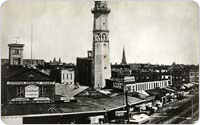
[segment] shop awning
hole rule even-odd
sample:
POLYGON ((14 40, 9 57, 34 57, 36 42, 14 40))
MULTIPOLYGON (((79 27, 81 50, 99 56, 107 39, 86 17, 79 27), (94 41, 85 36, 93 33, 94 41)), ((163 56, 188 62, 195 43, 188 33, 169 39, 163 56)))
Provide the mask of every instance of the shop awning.
POLYGON ((144 121, 150 118, 149 117, 149 116, 145 114, 140 114, 138 115, 134 115, 130 118, 130 122, 134 122, 139 123, 144 121))
POLYGON ((37 101, 50 101, 50 98, 46 97, 37 97, 39 98, 35 98, 32 100, 37 101))
POLYGON ((12 101, 10 102, 21 102, 30 101, 30 99, 26 98, 15 98, 10 100, 12 101))

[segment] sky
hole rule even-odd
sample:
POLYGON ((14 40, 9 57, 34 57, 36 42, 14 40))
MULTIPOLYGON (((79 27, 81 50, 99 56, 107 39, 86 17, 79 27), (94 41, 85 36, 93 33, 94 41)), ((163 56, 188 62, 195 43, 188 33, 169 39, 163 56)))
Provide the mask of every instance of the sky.
MULTIPOLYGON (((126 53, 126 58, 128 63, 141 63, 164 64, 171 64, 174 62, 184 64, 198 64, 199 60, 199 10, 198 6, 195 2, 187 1, 112 1, 108 1, 108 7, 112 10, 108 17, 108 26, 110 31, 109 35, 111 63, 121 63, 123 45, 126 53)), ((76 57, 87 57, 87 50, 92 50, 93 26, 93 15, 90 10, 94 7, 94 1, 74 1, 69 1, 5 1, 1 7, 1 58, 8 58, 8 44, 17 42, 25 44, 24 49, 24 58, 31 58, 31 23, 33 26, 32 44, 33 52, 33 58, 38 59, 44 59, 47 61, 53 60, 54 56, 58 60, 59 56, 63 62, 68 62, 76 63, 76 57), (20 37, 18 40, 14 37, 20 37)))

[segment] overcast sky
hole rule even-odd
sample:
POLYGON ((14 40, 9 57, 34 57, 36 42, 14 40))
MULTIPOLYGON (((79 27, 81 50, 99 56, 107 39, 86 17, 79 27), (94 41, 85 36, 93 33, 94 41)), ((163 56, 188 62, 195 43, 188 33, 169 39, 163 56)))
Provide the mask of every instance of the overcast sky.
MULTIPOLYGON (((176 2, 163 2, 157 1, 153 2, 141 1, 126 1, 122 2, 118 1, 108 1, 108 7, 112 10, 108 17, 110 34, 110 54, 112 63, 121 62, 123 45, 125 47, 127 62, 130 63, 147 63, 149 62, 153 64, 172 64, 172 62, 188 64, 198 64, 199 44, 198 5, 193 2, 182 1, 176 2)), ((61 57, 62 61, 76 63, 76 57, 83 57, 87 56, 87 50, 92 50, 92 41, 93 15, 90 10, 94 7, 94 1, 89 1, 85 2, 81 1, 57 1, 41 2, 37 1, 31 2, 10 1, 4 3, 1 9, 1 54, 2 58, 8 58, 8 48, 7 44, 15 42, 13 36, 19 36, 20 38, 17 43, 24 43, 24 58, 30 58, 31 38, 31 24, 33 24, 33 58, 49 60, 53 60, 54 57, 61 57)))

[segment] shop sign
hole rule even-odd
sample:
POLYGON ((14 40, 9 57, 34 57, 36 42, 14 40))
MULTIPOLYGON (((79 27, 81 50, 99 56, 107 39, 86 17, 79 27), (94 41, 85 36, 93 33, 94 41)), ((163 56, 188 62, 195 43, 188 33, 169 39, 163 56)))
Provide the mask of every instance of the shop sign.
POLYGON ((42 82, 36 81, 30 81, 26 82, 22 81, 9 81, 8 80, 7 85, 54 85, 55 83, 56 82, 44 81, 40 81, 42 82))
POLYGON ((115 111, 115 116, 125 116, 125 115, 127 111, 115 111))
POLYGON ((25 97, 28 98, 34 98, 39 97, 39 87, 34 85, 29 85, 25 87, 25 97))
POLYGON ((124 78, 124 82, 135 82, 135 77, 133 76, 125 76, 124 78))
POLYGON ((119 82, 113 82, 113 88, 119 89, 123 89, 123 83, 119 82))

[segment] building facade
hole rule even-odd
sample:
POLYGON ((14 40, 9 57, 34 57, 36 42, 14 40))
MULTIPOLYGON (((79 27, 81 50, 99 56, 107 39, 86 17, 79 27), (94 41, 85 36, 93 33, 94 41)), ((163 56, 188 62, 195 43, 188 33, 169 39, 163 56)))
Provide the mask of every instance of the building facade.
POLYGON ((61 69, 55 69, 51 71, 50 76, 54 81, 58 83, 70 85, 74 85, 75 81, 75 72, 74 68, 63 68, 61 69))
POLYGON ((55 85, 54 81, 50 79, 50 77, 33 68, 29 68, 21 66, 17 65, 19 66, 6 66, 2 67, 2 79, 1 83, 5 85, 4 88, 6 90, 4 94, 6 97, 4 101, 7 101, 3 103, 14 104, 35 103, 50 103, 54 102, 55 89, 55 85))
POLYGON ((193 69, 189 71, 189 82, 192 83, 192 82, 199 83, 199 70, 197 69, 193 69))
POLYGON ((12 44, 8 44, 9 48, 9 63, 7 63, 3 65, 1 65, 1 72, 2 70, 1 77, 1 82, 2 92, 1 92, 3 96, 2 100, 2 104, 7 104, 31 103, 50 103, 54 102, 55 89, 55 85, 53 81, 54 80, 51 80, 49 76, 32 67, 27 67, 23 65, 23 48, 24 44, 19 44, 16 43, 12 44))
POLYGON ((107 20, 109 12, 110 14, 110 9, 108 9, 106 1, 95 1, 95 6, 92 10, 92 12, 94 15, 93 37, 93 56, 92 69, 93 79, 92 79, 94 83, 94 88, 103 88, 106 86, 105 81, 105 79, 109 79, 111 76, 111 68, 109 52, 109 37, 108 22, 107 20))
POLYGON ((139 92, 144 90, 148 90, 158 88, 165 88, 171 85, 172 82, 171 79, 165 79, 154 81, 137 82, 134 76, 129 76, 129 79, 128 80, 124 79, 117 78, 107 79, 106 82, 106 87, 109 88, 119 90, 123 90, 125 85, 126 87, 126 89, 130 92, 139 92))
MULTIPOLYGON (((22 62, 22 64, 25 66, 29 66, 30 67, 31 66, 36 67, 40 65, 43 66, 45 65, 45 60, 41 59, 22 59, 23 64, 22 62)), ((9 64, 9 59, 3 58, 5 59, 1 59, 1 65, 9 64)))
POLYGON ((45 61, 42 59, 23 59, 23 65, 28 66, 32 66, 36 67, 36 66, 40 65, 44 66, 45 65, 45 61))
POLYGON ((13 44, 8 44, 9 48, 9 64, 12 65, 23 65, 23 50, 24 44, 11 43, 13 44))
POLYGON ((130 84, 126 84, 126 86, 129 92, 140 91, 152 89, 159 88, 164 88, 169 86, 170 84, 170 80, 162 80, 158 81, 153 81, 145 82, 130 84))
POLYGON ((76 72, 76 82, 80 84, 80 85, 93 87, 94 84, 92 82, 92 59, 91 57, 88 57, 84 58, 77 58, 77 62, 76 65, 77 63, 76 72))

